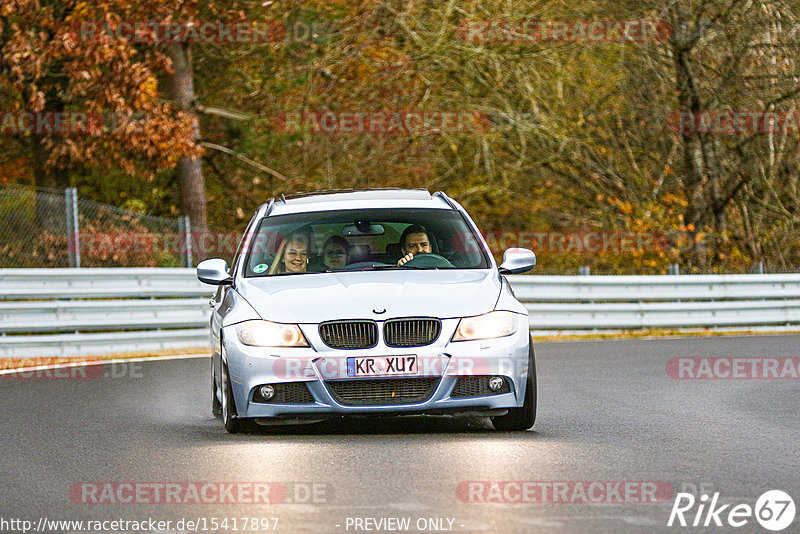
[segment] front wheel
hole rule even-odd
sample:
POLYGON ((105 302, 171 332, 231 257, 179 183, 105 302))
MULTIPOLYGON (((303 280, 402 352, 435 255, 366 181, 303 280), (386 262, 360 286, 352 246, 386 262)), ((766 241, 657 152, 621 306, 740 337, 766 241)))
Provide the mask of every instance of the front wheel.
POLYGON ((222 392, 221 407, 223 422, 226 431, 233 434, 247 430, 247 426, 246 422, 238 417, 228 371, 227 364, 223 363, 221 367, 221 377, 222 381, 221 388, 222 392))
POLYGON ((537 384, 536 375, 535 358, 532 340, 529 343, 529 351, 528 370, 525 395, 522 407, 510 409, 506 415, 493 417, 491 418, 493 426, 496 430, 507 431, 524 431, 530 429, 534 425, 536 416, 537 404, 537 384))

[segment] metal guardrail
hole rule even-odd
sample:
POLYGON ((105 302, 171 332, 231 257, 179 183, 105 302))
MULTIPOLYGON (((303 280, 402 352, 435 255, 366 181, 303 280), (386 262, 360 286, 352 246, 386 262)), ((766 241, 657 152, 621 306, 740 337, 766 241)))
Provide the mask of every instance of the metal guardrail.
POLYGON ((108 331, 118 330, 122 327, 129 329, 148 329, 181 328, 188 325, 203 324, 208 320, 208 298, 195 299, 123 300, 94 301, 84 300, 33 302, 0 302, 0 317, 3 332, 10 333, 48 332, 68 330, 85 330, 108 331))
POLYGON ((102 268, 98 269, 0 269, 0 357, 45 357, 91 355, 122 352, 138 352, 208 346, 209 299, 215 288, 198 282, 194 269, 140 268, 102 268))
POLYGON ((771 275, 597 276, 520 276, 508 277, 518 299, 524 303, 529 312, 531 330, 584 330, 662 328, 697 328, 800 325, 800 274, 777 274, 771 275))
POLYGON ((209 339, 207 328, 195 329, 101 333, 90 333, 0 337, 0 358, 44 358, 98 355, 117 353, 136 352, 140 353, 168 349, 182 349, 207 346, 209 339))
POLYGON ((626 275, 622 276, 516 276, 508 277, 518 298, 523 301, 557 301, 561 302, 576 301, 657 301, 702 300, 766 299, 800 298, 800 274, 766 274, 754 275, 671 275, 647 276, 626 275))
MULTIPOLYGON (((193 269, 138 268, 131 269, 0 269, 0 357, 37 357, 91 355, 112 352, 143 351, 204 346, 208 344, 208 300, 215 289, 199 282, 193 269)), ((558 331, 659 328, 746 327, 800 325, 800 274, 775 275, 599 276, 510 276, 509 280, 517 296, 529 310, 531 329, 535 331, 558 331)))
POLYGON ((106 268, 76 269, 58 268, 56 269, 0 269, 0 300, 21 299, 79 299, 165 297, 200 297, 214 292, 212 287, 199 282, 196 278, 194 269, 186 268, 106 268))

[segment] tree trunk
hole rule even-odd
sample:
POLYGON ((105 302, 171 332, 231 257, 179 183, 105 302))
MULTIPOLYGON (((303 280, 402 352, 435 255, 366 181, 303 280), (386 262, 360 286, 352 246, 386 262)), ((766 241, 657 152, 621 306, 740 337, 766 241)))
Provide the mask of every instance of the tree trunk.
MULTIPOLYGON (((174 43, 167 46, 167 51, 172 61, 173 71, 169 78, 169 90, 171 98, 181 110, 192 116, 194 132, 192 138, 194 142, 200 139, 199 120, 194 106, 195 102, 193 64, 190 44, 174 43)), ((207 224, 207 203, 201 157, 186 157, 180 159, 176 168, 180 186, 183 210, 189 216, 193 231, 203 231, 207 224)))
POLYGON ((54 191, 37 191, 35 202, 35 214, 37 227, 42 231, 46 231, 56 235, 63 235, 67 234, 65 199, 63 190, 69 186, 68 176, 67 172, 54 168, 47 163, 48 153, 42 142, 41 135, 30 135, 31 160, 35 187, 51 189, 54 191))
MULTIPOLYGON (((699 132, 681 132, 683 151, 683 158, 685 167, 684 188, 687 204, 684 216, 684 223, 691 226, 687 232, 689 240, 690 263, 701 267, 705 266, 705 248, 702 242, 698 241, 697 234, 702 230, 704 213, 706 208, 703 187, 707 177, 703 147, 699 132)), ((694 81, 690 65, 690 48, 676 44, 674 51, 676 74, 676 81, 678 92, 678 108, 681 113, 697 113, 701 107, 694 85, 694 81)))
MULTIPOLYGON (((47 189, 52 191, 37 191, 35 199, 35 218, 37 227, 42 231, 57 235, 66 235, 66 212, 64 191, 69 185, 69 172, 65 169, 60 169, 48 164, 49 153, 43 142, 42 135, 35 133, 29 137, 31 161, 35 187, 47 189)), ((64 111, 65 105, 58 95, 60 81, 48 76, 47 81, 53 82, 51 88, 45 95, 46 99, 45 106, 41 113, 64 111)), ((25 101, 30 102, 32 96, 29 89, 24 89, 23 96, 25 101)))

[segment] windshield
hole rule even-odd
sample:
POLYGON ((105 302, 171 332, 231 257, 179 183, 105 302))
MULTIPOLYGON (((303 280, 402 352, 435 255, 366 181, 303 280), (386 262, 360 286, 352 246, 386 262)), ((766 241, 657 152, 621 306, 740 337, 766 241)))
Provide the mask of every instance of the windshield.
POLYGON ((475 269, 488 268, 490 264, 478 238, 458 211, 437 209, 392 209, 384 208, 303 213, 263 218, 251 239, 245 265, 245 277, 275 276, 326 272, 407 269, 475 269))

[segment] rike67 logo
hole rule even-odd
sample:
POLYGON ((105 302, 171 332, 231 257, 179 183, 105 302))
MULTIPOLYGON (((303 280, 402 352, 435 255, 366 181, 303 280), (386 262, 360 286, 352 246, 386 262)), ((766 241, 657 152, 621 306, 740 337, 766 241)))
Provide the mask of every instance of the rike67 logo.
POLYGON ((715 492, 709 501, 708 494, 702 494, 697 500, 692 493, 677 493, 667 525, 671 527, 675 524, 685 527, 689 526, 698 527, 718 526, 740 527, 748 524, 754 518, 764 528, 771 531, 781 531, 790 526, 794 520, 796 511, 795 504, 791 496, 780 490, 771 490, 762 494, 756 501, 754 507, 744 503, 734 505, 728 504, 719 504, 719 493, 715 492))

